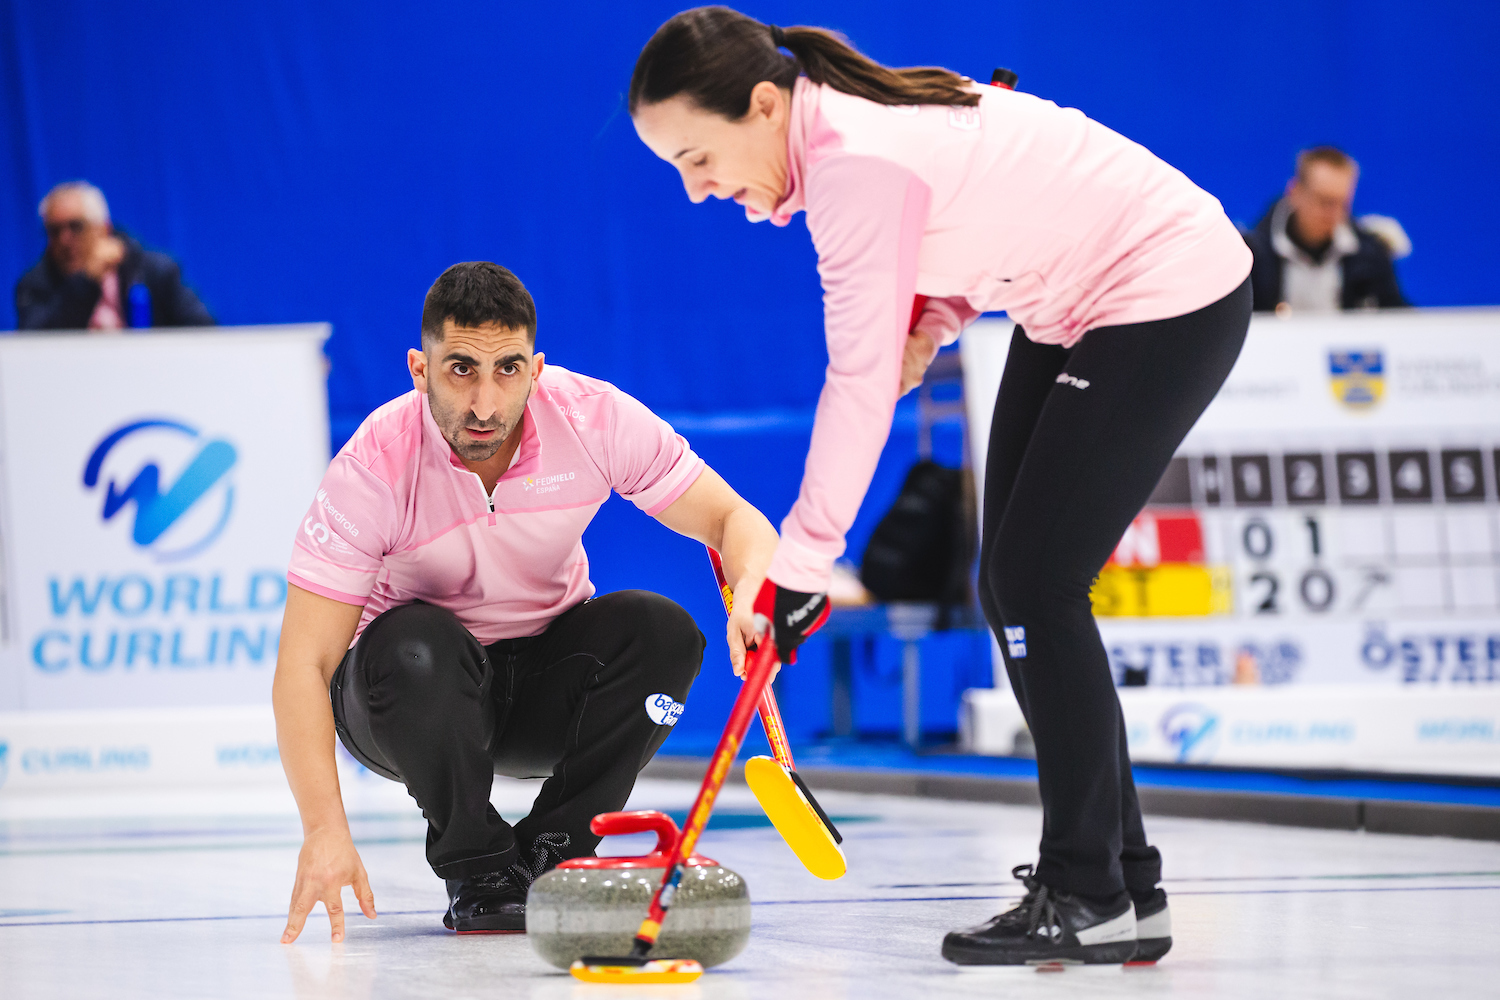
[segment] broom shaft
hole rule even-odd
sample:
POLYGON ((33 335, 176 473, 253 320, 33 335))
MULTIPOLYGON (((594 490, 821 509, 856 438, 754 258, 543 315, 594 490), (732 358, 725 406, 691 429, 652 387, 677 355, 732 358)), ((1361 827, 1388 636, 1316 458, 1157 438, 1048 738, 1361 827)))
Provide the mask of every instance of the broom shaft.
POLYGON ((737 754, 757 703, 768 685, 776 660, 775 645, 766 637, 751 656, 745 682, 736 700, 684 828, 669 858, 660 884, 653 897, 649 911, 635 938, 637 953, 643 953, 654 945, 671 902, 671 894, 681 877, 680 870, 686 858, 690 857, 711 813, 717 795, 737 754))
POLYGON ((789 770, 795 770, 795 766, 784 726, 772 688, 768 683, 759 706, 760 717, 776 761, 789 770))
MULTIPOLYGON (((760 718, 775 759, 782 765, 790 770, 796 770, 789 742, 773 689, 767 685, 759 706, 760 718)), ((727 614, 733 611, 733 592, 727 582, 720 554, 711 547, 706 547, 714 571, 722 600, 727 614)))

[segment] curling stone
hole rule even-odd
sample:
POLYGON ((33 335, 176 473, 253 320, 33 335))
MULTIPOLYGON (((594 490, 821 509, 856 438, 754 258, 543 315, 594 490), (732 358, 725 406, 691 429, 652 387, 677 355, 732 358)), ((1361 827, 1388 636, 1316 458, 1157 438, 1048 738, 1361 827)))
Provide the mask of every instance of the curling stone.
MULTIPOLYGON (((528 939, 540 957, 562 970, 586 955, 628 955, 680 833, 673 819, 658 811, 636 811, 600 814, 591 822, 592 831, 602 836, 654 831, 659 839, 652 853, 639 857, 577 858, 565 861, 532 883, 526 903, 526 928, 528 939)), ((680 959, 696 959, 705 969, 726 962, 744 950, 751 932, 751 907, 747 884, 740 875, 708 858, 692 854, 687 860, 681 881, 653 953, 680 959)))

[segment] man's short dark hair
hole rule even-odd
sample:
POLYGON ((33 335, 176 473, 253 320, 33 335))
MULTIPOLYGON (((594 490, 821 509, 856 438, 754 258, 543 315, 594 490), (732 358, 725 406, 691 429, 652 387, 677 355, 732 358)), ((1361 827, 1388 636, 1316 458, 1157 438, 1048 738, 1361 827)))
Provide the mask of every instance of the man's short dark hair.
POLYGON ((512 330, 525 329, 530 342, 534 344, 536 331, 536 311, 533 299, 521 281, 508 269, 488 261, 472 261, 455 264, 443 272, 433 284, 426 295, 422 317, 422 339, 424 344, 443 341, 445 322, 451 319, 456 326, 471 328, 493 324, 512 330))

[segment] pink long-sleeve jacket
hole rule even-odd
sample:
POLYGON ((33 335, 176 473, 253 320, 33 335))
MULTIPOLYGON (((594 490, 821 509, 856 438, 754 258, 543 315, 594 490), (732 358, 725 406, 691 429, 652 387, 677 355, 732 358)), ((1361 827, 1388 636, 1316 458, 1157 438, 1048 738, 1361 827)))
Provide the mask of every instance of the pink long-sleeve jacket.
POLYGON ((1209 305, 1233 291, 1249 273, 1252 255, 1215 198, 1144 148, 1081 114, 1030 95, 983 85, 978 107, 880 105, 801 78, 792 94, 786 193, 769 218, 780 226, 802 210, 819 256, 829 363, 799 497, 785 521, 768 577, 781 586, 804 592, 824 591, 877 464, 893 418, 914 294, 929 297, 917 328, 946 345, 982 312, 1004 310, 1037 342, 1073 346, 1089 329, 1176 317, 1209 305))

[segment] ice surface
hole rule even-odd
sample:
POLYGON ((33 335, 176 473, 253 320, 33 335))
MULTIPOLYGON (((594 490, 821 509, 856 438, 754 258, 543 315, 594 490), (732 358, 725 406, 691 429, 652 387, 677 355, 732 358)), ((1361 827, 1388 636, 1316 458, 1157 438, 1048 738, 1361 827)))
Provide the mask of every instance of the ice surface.
MULTIPOLYGON (((195 792, 0 799, 0 995, 10 1000, 77 998, 505 998, 700 998, 876 1000, 936 996, 1351 998, 1495 995, 1500 981, 1500 844, 1148 817, 1148 828, 1165 854, 1176 945, 1156 968, 1098 967, 1041 975, 1026 968, 963 973, 937 955, 944 931, 983 920, 1019 895, 1009 867, 1032 860, 1041 817, 1035 809, 835 793, 819 795, 844 834, 850 872, 828 884, 807 874, 770 828, 760 825, 747 790, 730 787, 721 800, 727 824, 706 834, 700 849, 745 875, 754 901, 754 929, 748 950, 690 987, 620 988, 580 985, 535 957, 523 936, 456 936, 441 927, 444 890, 423 861, 424 823, 400 786, 373 779, 345 789, 353 829, 376 894, 378 921, 361 918, 346 890, 350 932, 344 944, 331 945, 321 909, 294 946, 279 945, 301 835, 289 794, 195 792)), ((685 810, 697 786, 642 780, 631 807, 685 810)), ((536 785, 497 780, 496 805, 507 818, 520 818, 536 785)), ((648 836, 606 841, 606 853, 641 853, 653 842, 648 836)))

